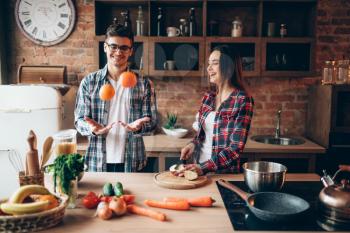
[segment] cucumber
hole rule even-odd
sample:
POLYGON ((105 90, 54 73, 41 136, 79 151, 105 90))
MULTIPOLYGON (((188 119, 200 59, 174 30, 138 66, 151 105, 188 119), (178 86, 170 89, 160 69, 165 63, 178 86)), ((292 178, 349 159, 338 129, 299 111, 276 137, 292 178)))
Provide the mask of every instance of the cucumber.
POLYGON ((113 196, 115 195, 112 184, 110 183, 105 183, 103 187, 103 195, 106 196, 113 196))
POLYGON ((114 191, 114 195, 118 197, 122 196, 124 194, 123 187, 122 183, 118 182, 114 185, 113 189, 114 191))

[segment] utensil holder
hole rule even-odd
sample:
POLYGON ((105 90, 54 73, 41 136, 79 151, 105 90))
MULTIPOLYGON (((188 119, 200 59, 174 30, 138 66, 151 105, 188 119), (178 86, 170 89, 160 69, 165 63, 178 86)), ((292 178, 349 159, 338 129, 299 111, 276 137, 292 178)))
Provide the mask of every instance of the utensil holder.
POLYGON ((39 173, 33 176, 25 175, 24 171, 20 171, 19 174, 19 182, 20 186, 28 185, 33 184, 44 185, 44 173, 42 171, 39 173))

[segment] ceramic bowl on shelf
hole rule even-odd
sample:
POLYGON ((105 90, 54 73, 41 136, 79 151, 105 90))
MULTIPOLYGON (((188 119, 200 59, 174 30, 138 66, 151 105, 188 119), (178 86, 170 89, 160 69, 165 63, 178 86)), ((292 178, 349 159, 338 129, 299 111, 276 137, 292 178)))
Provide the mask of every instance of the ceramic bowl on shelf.
POLYGON ((162 128, 163 131, 166 135, 171 136, 178 138, 181 138, 185 136, 188 132, 188 130, 183 128, 167 129, 163 127, 162 128))

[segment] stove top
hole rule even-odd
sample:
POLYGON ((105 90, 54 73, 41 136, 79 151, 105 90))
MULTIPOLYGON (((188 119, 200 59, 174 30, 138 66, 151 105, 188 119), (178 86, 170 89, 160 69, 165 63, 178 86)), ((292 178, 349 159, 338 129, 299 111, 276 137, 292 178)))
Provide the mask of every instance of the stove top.
MULTIPOLYGON (((285 182, 281 192, 292 194, 301 197, 309 202, 311 208, 306 214, 301 217, 290 222, 276 223, 266 222, 256 218, 246 205, 246 202, 235 193, 217 184, 219 190, 232 224, 235 230, 247 230, 252 231, 256 230, 281 231, 325 231, 317 223, 316 206, 319 193, 323 187, 320 181, 312 182, 297 182, 291 181, 289 182, 285 182)), ((247 187, 243 181, 229 181, 243 190, 249 192, 247 187)))

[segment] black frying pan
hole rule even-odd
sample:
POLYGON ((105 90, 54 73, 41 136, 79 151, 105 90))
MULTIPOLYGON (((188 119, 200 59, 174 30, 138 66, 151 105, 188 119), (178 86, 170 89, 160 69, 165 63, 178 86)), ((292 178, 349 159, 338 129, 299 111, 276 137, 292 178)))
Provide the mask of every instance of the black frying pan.
POLYGON ((245 200, 249 208, 254 215, 258 218, 265 221, 285 221, 290 220, 304 213, 308 210, 310 206, 308 202, 301 198, 290 194, 278 192, 258 192, 251 194, 246 193, 234 185, 224 180, 220 179, 218 182, 220 185, 238 194, 241 198, 245 200))

